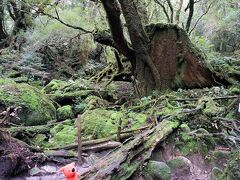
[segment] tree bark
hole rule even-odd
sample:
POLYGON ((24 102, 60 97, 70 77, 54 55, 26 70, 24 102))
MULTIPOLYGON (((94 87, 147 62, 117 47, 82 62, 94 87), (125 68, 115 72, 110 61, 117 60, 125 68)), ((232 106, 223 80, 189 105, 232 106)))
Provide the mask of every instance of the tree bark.
POLYGON ((4 4, 3 0, 0 0, 0 49, 2 49, 5 45, 5 43, 3 42, 8 36, 8 35, 5 29, 4 13, 4 4))
POLYGON ((137 11, 136 5, 135 5, 133 1, 129 0, 119 0, 119 1, 121 5, 124 17, 125 18, 128 31, 132 44, 133 48, 135 52, 136 60, 136 76, 138 89, 141 95, 145 95, 147 94, 154 89, 160 90, 161 88, 160 81, 160 77, 159 73, 154 64, 150 56, 149 55, 149 44, 150 42, 148 37, 141 22, 141 19, 137 11))

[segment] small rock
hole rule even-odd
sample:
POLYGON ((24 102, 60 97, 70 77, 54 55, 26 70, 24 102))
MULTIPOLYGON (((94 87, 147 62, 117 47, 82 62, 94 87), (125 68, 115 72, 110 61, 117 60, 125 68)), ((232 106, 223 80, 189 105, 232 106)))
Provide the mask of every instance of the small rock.
POLYGON ((39 174, 43 172, 42 170, 37 167, 33 167, 33 168, 29 170, 29 174, 32 176, 38 175, 39 174))
POLYGON ((60 120, 70 119, 74 118, 74 114, 72 110, 72 107, 69 105, 65 105, 67 106, 63 106, 57 109, 57 119, 60 120))
POLYGON ((52 173, 56 173, 58 171, 56 167, 47 165, 42 167, 41 166, 41 170, 44 170, 45 172, 52 173))

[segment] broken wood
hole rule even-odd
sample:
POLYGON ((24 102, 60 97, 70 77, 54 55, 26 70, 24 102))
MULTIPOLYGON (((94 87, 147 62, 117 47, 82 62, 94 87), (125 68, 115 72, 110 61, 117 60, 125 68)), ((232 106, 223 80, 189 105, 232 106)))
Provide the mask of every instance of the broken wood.
POLYGON ((18 133, 22 133, 39 134, 45 134, 50 132, 50 128, 56 125, 63 124, 68 122, 72 122, 75 120, 67 120, 63 121, 54 123, 47 124, 45 125, 31 126, 22 126, 6 128, 3 128, 3 130, 9 131, 12 135, 13 136, 17 135, 18 133))
MULTIPOLYGON (((82 143, 82 147, 91 146, 93 146, 101 144, 108 142, 112 142, 112 141, 116 140, 116 135, 113 135, 113 136, 101 139, 92 140, 88 141, 83 141, 82 143)), ((50 148, 50 150, 63 150, 61 149, 67 150, 76 149, 78 146, 78 144, 76 143, 72 144, 63 146, 50 148)), ((123 135, 121 135, 121 140, 123 140, 133 136, 135 134, 131 133, 126 133, 123 135)))
POLYGON ((120 142, 108 141, 110 142, 106 142, 104 143, 95 145, 87 147, 85 147, 81 150, 86 151, 97 152, 105 150, 113 149, 121 146, 121 143, 120 142))

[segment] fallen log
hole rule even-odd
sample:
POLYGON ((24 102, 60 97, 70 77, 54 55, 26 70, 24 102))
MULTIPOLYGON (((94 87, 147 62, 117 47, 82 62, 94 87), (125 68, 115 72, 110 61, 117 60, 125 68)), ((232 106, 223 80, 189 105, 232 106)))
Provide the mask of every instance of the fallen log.
POLYGON ((97 152, 105 150, 113 149, 121 146, 122 143, 113 141, 108 141, 110 142, 107 142, 100 144, 95 145, 87 147, 83 147, 83 149, 81 150, 86 151, 97 152))
MULTIPOLYGON (((233 99, 240 98, 240 96, 238 95, 234 96, 229 96, 217 97, 211 99, 213 100, 220 100, 233 99)), ((178 102, 187 101, 197 101, 201 98, 200 97, 198 98, 193 98, 179 99, 169 99, 169 101, 180 101, 178 102)))
POLYGON ((127 179, 131 177, 135 173, 139 167, 145 163, 150 158, 152 153, 154 149, 174 131, 174 129, 178 128, 179 124, 180 124, 178 120, 172 121, 164 120, 158 124, 154 129, 147 130, 140 134, 135 137, 134 140, 130 141, 124 145, 120 148, 104 157, 94 165, 92 167, 86 174, 82 175, 81 179, 86 179, 90 180, 99 179, 127 179))
POLYGON ((56 125, 62 124, 70 122, 74 122, 74 118, 73 120, 67 120, 59 122, 51 123, 45 125, 31 126, 22 126, 6 128, 1 128, 6 131, 7 131, 13 135, 11 136, 16 136, 16 134, 21 133, 39 134, 45 134, 50 132, 50 128, 56 125))
MULTIPOLYGON (((85 141, 82 142, 82 147, 90 146, 94 146, 105 143, 110 142, 116 140, 116 135, 111 136, 106 138, 93 140, 85 141)), ((66 150, 77 149, 78 145, 79 144, 75 143, 73 144, 62 146, 50 148, 50 150, 66 150)), ((126 133, 122 135, 121 136, 121 140, 127 139, 128 138, 134 135, 133 133, 126 133)))

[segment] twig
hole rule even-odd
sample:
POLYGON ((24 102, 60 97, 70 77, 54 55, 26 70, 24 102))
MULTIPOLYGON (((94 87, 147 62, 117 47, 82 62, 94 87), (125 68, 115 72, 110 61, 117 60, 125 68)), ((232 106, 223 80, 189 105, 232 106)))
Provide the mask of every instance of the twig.
POLYGON ((196 27, 198 23, 202 18, 204 16, 208 13, 211 7, 214 2, 212 2, 208 7, 206 11, 199 17, 191 30, 190 30, 189 34, 190 36, 192 32, 196 27))

